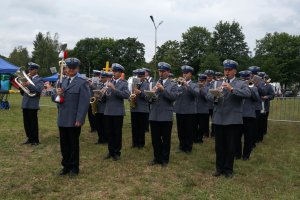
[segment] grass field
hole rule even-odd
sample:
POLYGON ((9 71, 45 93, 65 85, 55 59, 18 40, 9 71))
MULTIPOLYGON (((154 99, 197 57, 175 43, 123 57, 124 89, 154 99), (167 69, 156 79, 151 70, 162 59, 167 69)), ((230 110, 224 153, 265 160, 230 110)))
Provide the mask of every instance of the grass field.
POLYGON ((20 107, 21 99, 19 95, 11 95, 10 100, 12 108, 8 111, 0 110, 0 199, 229 199, 300 199, 300 123, 270 122, 268 132, 263 143, 259 144, 253 153, 250 161, 243 161, 239 160, 235 162, 235 175, 233 179, 217 178, 210 176, 215 168, 214 141, 210 138, 206 138, 203 144, 196 144, 191 155, 175 153, 178 147, 177 131, 173 128, 170 164, 166 169, 159 166, 151 167, 147 166, 147 162, 152 159, 152 147, 149 133, 146 134, 146 146, 143 150, 131 149, 131 140, 130 115, 126 115, 123 130, 123 146, 121 160, 117 162, 111 160, 107 161, 101 160, 107 151, 107 147, 103 145, 93 145, 97 138, 96 134, 90 133, 87 124, 83 127, 80 140, 81 153, 80 162, 81 171, 78 177, 61 177, 57 175, 61 168, 60 163, 61 158, 59 144, 58 132, 56 124, 56 106, 46 97, 42 97, 41 102, 42 106, 39 112, 40 134, 41 145, 34 147, 20 144, 25 140, 25 134, 23 129, 21 108, 20 107))

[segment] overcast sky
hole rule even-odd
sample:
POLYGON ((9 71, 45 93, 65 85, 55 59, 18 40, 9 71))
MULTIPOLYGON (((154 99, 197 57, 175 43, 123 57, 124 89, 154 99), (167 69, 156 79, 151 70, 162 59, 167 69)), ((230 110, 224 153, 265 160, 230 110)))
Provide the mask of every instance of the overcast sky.
POLYGON ((268 32, 287 32, 290 34, 299 34, 300 30, 300 0, 294 0, 185 0, 72 0, 62 0, 58 1, 52 0, 2 0, 0 8, 0 54, 8 57, 14 47, 21 45, 31 51, 33 47, 32 43, 37 33, 40 32, 46 33, 48 31, 52 34, 59 33, 59 42, 63 41, 67 42, 69 48, 73 48, 78 40, 88 37, 111 37, 117 39, 132 37, 136 37, 140 42, 144 43, 146 52, 145 57, 149 62, 154 54, 154 28, 149 16, 153 15, 156 22, 164 21, 162 25, 158 28, 158 46, 169 40, 181 40, 181 34, 186 31, 189 27, 196 26, 201 26, 205 27, 212 32, 215 26, 220 20, 227 21, 237 21, 243 28, 243 32, 246 37, 246 41, 252 51, 255 46, 255 39, 261 39, 268 32))

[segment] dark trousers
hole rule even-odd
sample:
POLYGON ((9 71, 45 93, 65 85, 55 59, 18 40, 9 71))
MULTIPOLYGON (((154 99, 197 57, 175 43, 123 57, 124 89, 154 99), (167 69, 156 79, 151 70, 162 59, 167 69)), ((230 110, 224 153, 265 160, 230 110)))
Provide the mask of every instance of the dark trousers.
POLYGON ((195 119, 195 125, 194 138, 194 142, 197 143, 202 143, 203 141, 203 135, 207 134, 208 136, 209 130, 209 114, 207 113, 197 113, 195 119))
POLYGON ((25 132, 27 137, 29 141, 29 142, 34 143, 39 143, 39 137, 38 120, 37 114, 38 110, 36 109, 23 109, 23 120, 25 132))
POLYGON ((220 172, 229 173, 233 173, 233 169, 235 150, 235 146, 236 138, 239 134, 241 125, 218 125, 214 124, 215 130, 215 142, 216 162, 216 170, 220 172))
POLYGON ((239 158, 241 157, 245 158, 249 158, 252 150, 253 142, 254 138, 255 122, 255 118, 248 117, 244 117, 243 120, 243 124, 240 133, 238 134, 236 146, 236 151, 235 156, 239 158), (244 135, 244 139, 243 152, 242 149, 242 144, 241 139, 242 141, 242 135, 244 135))
POLYGON ((257 119, 258 124, 257 128, 258 126, 258 131, 257 142, 261 142, 263 139, 263 138, 267 131, 268 118, 269 112, 265 112, 267 113, 260 113, 257 119))
POLYGON ((131 116, 132 134, 132 147, 140 147, 138 148, 144 147, 145 143, 145 132, 148 125, 148 118, 149 114, 148 113, 136 112, 131 112, 131 116))
POLYGON ((154 150, 154 158, 157 162, 162 163, 167 163, 170 161, 169 160, 171 141, 172 121, 150 121, 151 135, 153 148, 154 150))
POLYGON ((71 170, 79 171, 79 138, 81 131, 81 127, 59 127, 60 137, 60 145, 61 149, 62 159, 61 163, 64 168, 71 170))
POLYGON ((102 113, 96 113, 95 118, 96 124, 96 128, 98 135, 98 143, 107 143, 108 141, 107 129, 106 124, 106 116, 102 113))
POLYGON ((192 150, 193 140, 194 136, 195 124, 195 114, 176 114, 177 128, 178 135, 179 141, 179 149, 185 152, 191 152, 192 150))
POLYGON ((95 115, 92 114, 91 104, 90 106, 89 104, 88 114, 88 118, 91 130, 92 131, 93 131, 97 130, 96 119, 95 115))
POLYGON ((109 154, 112 156, 119 156, 121 155, 122 141, 122 136, 123 118, 125 117, 121 116, 114 116, 106 115, 107 128, 108 140, 108 146, 109 154))
POLYGON ((262 117, 263 122, 262 123, 262 132, 264 136, 267 132, 268 120, 269 112, 266 112, 262 117))
MULTIPOLYGON (((214 137, 215 133, 214 132, 214 125, 215 124, 211 123, 211 130, 210 134, 211 132, 211 137, 214 137)), ((204 135, 208 137, 209 137, 209 120, 208 118, 207 125, 207 130, 205 134, 204 135)), ((212 123, 213 112, 213 109, 209 109, 209 117, 212 123)))
POLYGON ((259 127, 260 125, 259 126, 260 114, 261 116, 260 110, 257 110, 255 111, 256 115, 255 121, 254 124, 255 122, 254 127, 254 132, 253 141, 253 145, 255 148, 255 145, 258 141, 259 143, 259 137, 261 128, 259 127))

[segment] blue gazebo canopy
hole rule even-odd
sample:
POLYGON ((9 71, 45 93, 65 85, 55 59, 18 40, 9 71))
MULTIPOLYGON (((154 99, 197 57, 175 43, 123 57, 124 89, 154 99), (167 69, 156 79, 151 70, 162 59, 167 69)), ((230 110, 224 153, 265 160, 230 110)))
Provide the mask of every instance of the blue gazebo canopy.
POLYGON ((7 73, 15 73, 18 69, 19 71, 19 67, 16 66, 1 58, 0 59, 0 74, 7 73))

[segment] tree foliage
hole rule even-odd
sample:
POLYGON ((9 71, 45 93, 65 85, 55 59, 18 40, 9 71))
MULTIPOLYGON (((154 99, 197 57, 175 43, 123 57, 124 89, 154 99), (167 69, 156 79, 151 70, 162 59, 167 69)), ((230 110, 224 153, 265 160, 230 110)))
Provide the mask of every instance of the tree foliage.
POLYGON ((53 37, 53 39, 48 31, 46 34, 39 32, 36 36, 34 43, 33 41, 34 49, 32 53, 32 61, 40 65, 41 67, 38 73, 42 76, 46 76, 50 74, 50 72, 49 68, 52 67, 58 66, 58 62, 59 60, 58 55, 60 50, 60 46, 58 40, 58 35, 56 32, 53 37))
POLYGON ((181 48, 182 56, 182 61, 186 64, 192 66, 195 70, 197 72, 199 68, 201 61, 202 63, 210 50, 211 34, 206 28, 197 26, 195 26, 188 29, 187 32, 183 33, 182 36, 181 48))
POLYGON ((213 51, 218 54, 221 63, 222 61, 226 59, 232 59, 238 62, 242 68, 246 68, 248 64, 249 60, 249 49, 247 44, 245 41, 245 36, 242 31, 242 27, 240 26, 238 22, 233 21, 232 23, 220 21, 215 27, 215 31, 213 31, 212 46, 213 51))
POLYGON ((180 67, 183 65, 181 59, 182 57, 180 49, 180 44, 178 41, 174 40, 168 40, 170 41, 166 41, 164 44, 159 47, 158 46, 157 55, 157 60, 159 61, 163 61, 169 63, 172 67, 172 73, 176 76, 180 75, 181 72, 180 67))
POLYGON ((144 48, 144 44, 140 43, 136 38, 130 38, 115 40, 111 38, 86 38, 79 41, 76 45, 73 51, 69 54, 81 60, 81 71, 89 75, 93 69, 101 70, 105 65, 107 60, 111 63, 118 63, 124 66, 127 73, 131 73, 132 70, 137 68, 142 67, 145 62, 144 56, 145 52, 144 48))
POLYGON ((9 56, 8 61, 16 65, 17 66, 21 67, 26 66, 30 59, 29 56, 27 48, 23 48, 22 46, 17 46, 19 47, 15 47, 12 52, 11 52, 9 56))
POLYGON ((261 39, 256 41, 256 44, 254 62, 264 70, 268 74, 272 77, 273 81, 277 81, 285 84, 290 85, 291 83, 300 82, 300 36, 289 35, 288 33, 278 33, 276 32, 272 34, 268 33, 261 39))

